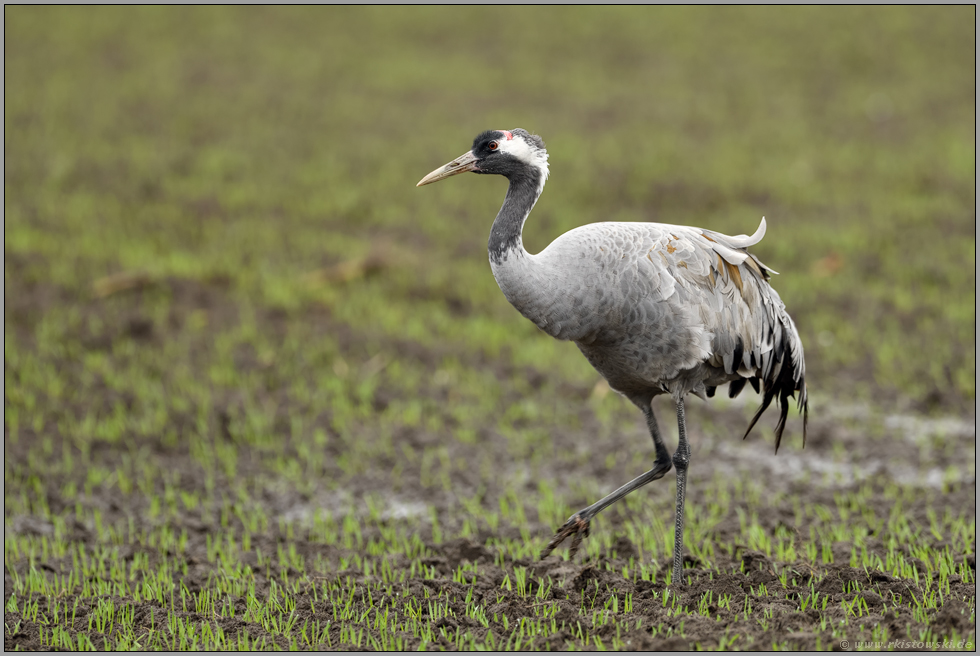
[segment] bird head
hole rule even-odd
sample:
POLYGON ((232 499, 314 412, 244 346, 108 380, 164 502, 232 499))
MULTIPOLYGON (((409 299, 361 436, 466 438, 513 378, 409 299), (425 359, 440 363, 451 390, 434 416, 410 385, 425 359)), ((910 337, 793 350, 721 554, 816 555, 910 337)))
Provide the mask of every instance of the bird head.
POLYGON ((475 137, 471 150, 425 176, 416 186, 423 186, 465 172, 502 175, 510 179, 519 176, 537 177, 541 185, 548 176, 548 155, 541 137, 529 133, 525 130, 519 128, 512 130, 488 130, 475 137))

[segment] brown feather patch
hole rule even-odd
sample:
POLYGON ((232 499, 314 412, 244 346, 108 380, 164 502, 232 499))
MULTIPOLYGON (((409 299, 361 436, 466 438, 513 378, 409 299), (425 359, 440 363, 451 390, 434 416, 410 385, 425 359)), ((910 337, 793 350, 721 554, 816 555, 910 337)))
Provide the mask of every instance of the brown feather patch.
POLYGON ((740 271, 738 266, 725 262, 725 267, 727 270, 729 276, 733 281, 741 293, 743 288, 743 284, 740 271))
POLYGON ((754 259, 754 258, 750 256, 746 259, 744 263, 750 267, 760 278, 765 279, 767 278, 758 263, 754 259))

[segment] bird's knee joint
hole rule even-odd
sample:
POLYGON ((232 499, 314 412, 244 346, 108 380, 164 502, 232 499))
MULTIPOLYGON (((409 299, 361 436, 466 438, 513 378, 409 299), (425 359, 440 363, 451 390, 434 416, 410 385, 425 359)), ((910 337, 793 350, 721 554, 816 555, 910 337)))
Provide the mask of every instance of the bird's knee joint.
POLYGON ((687 454, 675 453, 672 458, 672 461, 675 468, 680 471, 687 471, 690 460, 689 456, 687 454))

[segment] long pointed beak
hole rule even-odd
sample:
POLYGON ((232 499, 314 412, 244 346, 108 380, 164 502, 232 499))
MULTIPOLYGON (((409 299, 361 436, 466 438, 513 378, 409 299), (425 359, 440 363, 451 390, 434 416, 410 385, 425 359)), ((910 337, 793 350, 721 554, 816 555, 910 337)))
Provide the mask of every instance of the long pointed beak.
POLYGON ((422 180, 417 183, 417 187, 433 183, 451 176, 466 172, 477 170, 476 163, 477 159, 471 150, 443 166, 426 175, 422 180))

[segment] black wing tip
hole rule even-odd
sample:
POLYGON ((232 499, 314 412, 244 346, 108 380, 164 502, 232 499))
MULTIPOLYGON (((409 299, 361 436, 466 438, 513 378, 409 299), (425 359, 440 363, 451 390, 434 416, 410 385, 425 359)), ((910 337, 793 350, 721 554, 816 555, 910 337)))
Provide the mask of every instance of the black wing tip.
POLYGON ((762 415, 769 406, 774 396, 770 389, 766 389, 762 402, 752 419, 742 439, 746 439, 762 415))
POLYGON ((804 449, 806 442, 806 432, 808 416, 808 404, 806 386, 803 376, 798 380, 789 379, 793 382, 783 381, 779 391, 779 398, 780 414, 775 431, 776 438, 775 443, 775 452, 778 452, 790 405, 789 398, 797 398, 796 393, 799 392, 797 406, 803 415, 803 432, 802 441, 804 449))
POLYGON ((734 398, 738 396, 744 387, 747 379, 741 378, 731 382, 729 385, 729 390, 728 394, 729 398, 734 398))
MULTIPOLYGON (((741 378, 730 383, 729 395, 732 399, 743 389, 746 382, 750 383, 758 394, 762 388, 763 398, 742 439, 746 439, 762 415, 775 399, 780 411, 774 432, 775 436, 775 453, 778 453, 788 414, 790 397, 796 399, 798 408, 803 415, 803 445, 805 449, 808 414, 808 403, 802 345, 791 318, 783 311, 779 318, 782 331, 771 331, 780 325, 769 326, 771 336, 777 338, 768 359, 762 357, 757 363, 754 350, 749 351, 749 364, 755 371, 755 376, 748 378, 741 378)), ((740 342, 735 348, 741 348, 740 342)))
POLYGON ((806 443, 808 416, 808 402, 805 385, 804 383, 798 406, 798 410, 803 414, 803 448, 805 448, 806 443))
POLYGON ((774 431, 775 437, 775 449, 774 453, 778 453, 790 406, 789 398, 797 398, 796 393, 799 392, 797 407, 803 415, 803 447, 805 449, 808 417, 808 402, 805 381, 802 377, 796 381, 785 368, 787 375, 782 376, 774 382, 764 381, 763 386, 764 394, 762 402, 752 419, 742 439, 746 439, 762 415, 775 399, 780 412, 774 431))

